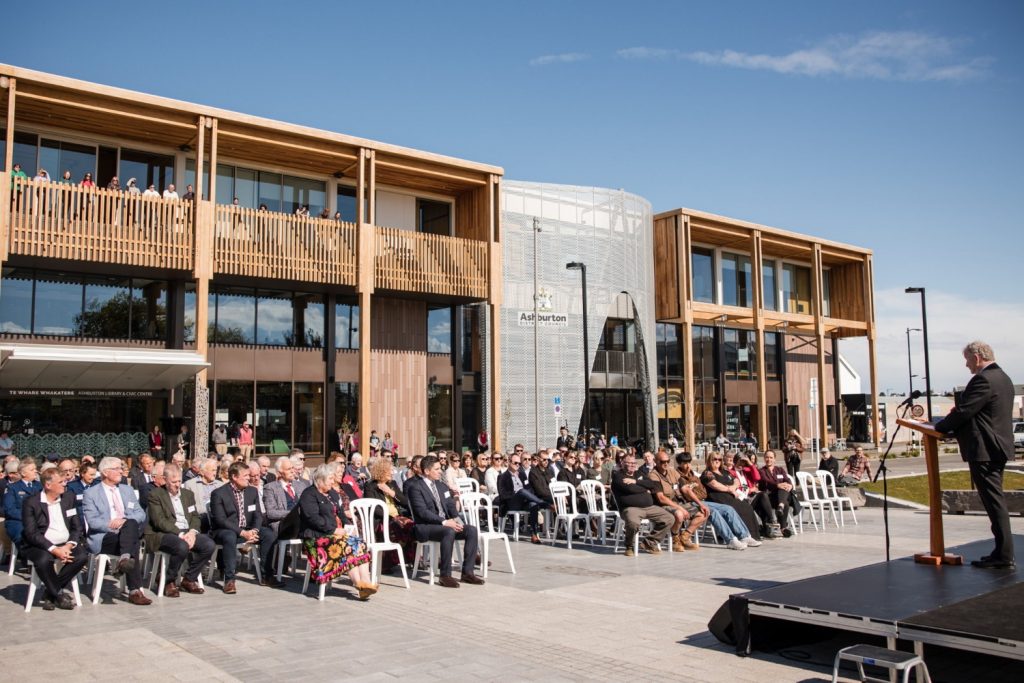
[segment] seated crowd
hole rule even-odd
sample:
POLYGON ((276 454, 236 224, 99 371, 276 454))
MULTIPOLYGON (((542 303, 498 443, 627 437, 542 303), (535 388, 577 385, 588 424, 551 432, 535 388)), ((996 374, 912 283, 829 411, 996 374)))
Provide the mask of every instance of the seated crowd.
MULTIPOLYGON (((655 555, 667 539, 675 552, 698 550, 698 531, 708 523, 719 543, 736 550, 759 546, 763 538, 788 538, 801 511, 795 484, 772 450, 765 451, 759 468, 756 451, 708 451, 699 475, 690 453, 669 448, 638 454, 634 448, 554 448, 528 455, 520 443, 506 454, 496 451, 473 454, 440 451, 412 458, 398 469, 393 451, 381 449, 365 463, 360 453, 333 452, 326 463, 310 470, 300 449, 272 461, 265 455, 246 462, 241 455, 211 453, 188 462, 180 450, 165 463, 144 452, 129 469, 119 456, 66 458, 39 466, 34 458, 5 457, 0 485, 6 535, 19 551, 19 559, 32 564, 45 589, 43 609, 72 609, 75 604, 64 591, 93 556, 106 555, 114 576, 124 576, 131 605, 151 604, 143 589, 143 552, 164 554, 167 578, 163 591, 165 597, 204 593, 202 576, 215 560, 224 594, 236 594, 240 558, 250 555, 264 586, 281 587, 275 568, 276 541, 293 540, 302 547, 313 582, 324 584, 345 573, 362 601, 375 593, 367 542, 382 539, 384 530, 402 551, 381 556, 383 573, 413 563, 417 542, 439 542, 439 585, 482 584, 473 567, 479 563, 477 525, 462 518, 460 497, 467 483, 495 502, 496 520, 504 523, 507 512, 520 512, 532 543, 539 544, 544 517, 557 512, 551 483, 564 481, 577 492, 570 506, 584 515, 589 511, 584 482, 605 498, 589 504, 617 512, 621 520, 626 557, 640 549, 655 555), (360 538, 349 504, 362 498, 380 501, 371 539, 360 538), (451 575, 455 542, 464 544, 458 580, 451 575)), ((871 470, 859 448, 847 461, 839 481, 857 481, 871 470)), ((819 467, 835 476, 840 468, 826 448, 819 467)), ((598 533, 598 522, 590 518, 591 531, 598 533)))

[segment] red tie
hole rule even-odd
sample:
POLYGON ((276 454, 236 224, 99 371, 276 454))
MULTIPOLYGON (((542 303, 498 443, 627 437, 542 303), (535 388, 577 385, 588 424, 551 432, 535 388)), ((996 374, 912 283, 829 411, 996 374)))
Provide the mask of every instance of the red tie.
POLYGON ((287 493, 290 498, 294 498, 295 494, 292 486, 290 482, 285 484, 285 486, 287 493))

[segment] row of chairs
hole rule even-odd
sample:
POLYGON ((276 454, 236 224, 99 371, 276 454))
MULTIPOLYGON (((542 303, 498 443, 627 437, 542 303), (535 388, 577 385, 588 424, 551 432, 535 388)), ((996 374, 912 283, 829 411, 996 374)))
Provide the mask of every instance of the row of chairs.
POLYGON ((845 526, 844 509, 849 508, 854 524, 858 524, 852 500, 848 497, 839 495, 835 479, 829 471, 819 470, 813 476, 808 472, 800 471, 796 472, 798 485, 801 493, 801 503, 804 512, 808 512, 814 527, 818 531, 818 525, 815 513, 816 509, 821 515, 822 529, 826 528, 826 508, 829 512, 836 527, 845 526))

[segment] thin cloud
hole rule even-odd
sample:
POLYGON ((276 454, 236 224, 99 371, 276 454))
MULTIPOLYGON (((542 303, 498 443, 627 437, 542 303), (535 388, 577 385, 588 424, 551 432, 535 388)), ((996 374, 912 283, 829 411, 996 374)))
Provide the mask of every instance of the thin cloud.
POLYGON ((590 55, 586 53, 574 53, 565 53, 544 55, 534 58, 529 61, 530 66, 544 66, 554 64, 579 62, 588 59, 590 55))
POLYGON ((962 82, 986 77, 993 59, 986 57, 967 58, 960 54, 962 42, 926 33, 902 31, 898 32, 872 32, 856 36, 844 35, 833 36, 811 47, 777 55, 753 53, 731 49, 685 53, 674 49, 647 47, 635 47, 617 51, 619 58, 638 60, 659 60, 672 59, 685 60, 704 65, 768 71, 787 75, 822 76, 899 81, 929 81, 962 82))

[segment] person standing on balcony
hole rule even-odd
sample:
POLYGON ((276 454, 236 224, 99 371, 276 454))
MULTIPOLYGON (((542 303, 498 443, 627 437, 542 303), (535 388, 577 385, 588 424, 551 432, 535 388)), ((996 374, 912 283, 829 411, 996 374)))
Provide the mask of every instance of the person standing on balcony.
POLYGON ((141 193, 138 187, 136 178, 132 177, 127 182, 125 189, 126 192, 129 196, 127 204, 126 221, 127 225, 134 225, 134 221, 135 207, 137 203, 135 199, 139 197, 141 193))
POLYGON ((194 185, 188 183, 186 191, 181 198, 185 200, 191 201, 195 199, 194 185))
POLYGON ((167 186, 163 193, 163 199, 168 200, 178 200, 179 196, 177 192, 174 184, 172 183, 167 186))
POLYGON ((17 209, 21 205, 20 200, 22 191, 20 187, 16 187, 16 183, 18 179, 27 180, 27 176, 22 169, 20 164, 15 163, 12 168, 11 173, 12 205, 17 209))
POLYGON ((160 193, 155 190, 155 184, 150 183, 143 193, 142 197, 160 197, 160 193))
MULTIPOLYGON (((49 202, 49 191, 41 187, 37 191, 37 197, 36 212, 44 215, 47 213, 49 202)), ((31 180, 41 183, 49 182, 50 178, 46 170, 42 168, 39 168, 36 176, 31 180)))

